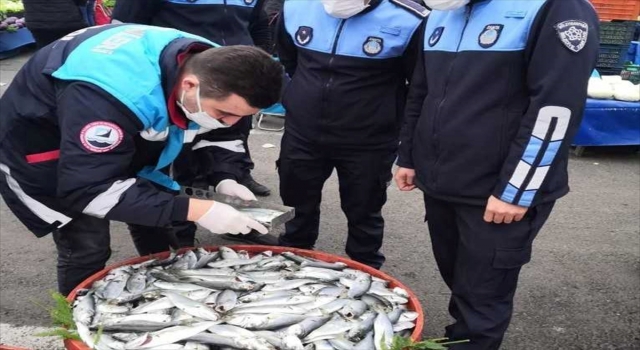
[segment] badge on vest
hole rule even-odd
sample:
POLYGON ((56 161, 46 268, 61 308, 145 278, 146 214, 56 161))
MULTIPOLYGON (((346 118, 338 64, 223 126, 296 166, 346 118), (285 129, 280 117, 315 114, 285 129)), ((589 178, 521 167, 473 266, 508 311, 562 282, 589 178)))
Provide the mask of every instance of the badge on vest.
POLYGON ((574 20, 570 20, 568 21, 560 22, 554 26, 561 41, 569 50, 576 53, 582 50, 585 46, 587 41, 589 28, 588 24, 582 21, 574 20))
POLYGON ((440 40, 444 31, 445 27, 437 27, 433 32, 428 41, 429 46, 432 47, 436 45, 440 40))
POLYGON ((481 47, 486 49, 492 47, 499 39, 502 31, 505 25, 499 24, 492 24, 485 26, 479 37, 478 42, 481 47))
POLYGON ((369 36, 365 41, 363 44, 363 52, 368 56, 375 56, 379 54, 383 49, 383 39, 378 37, 369 36))
POLYGON ((99 121, 95 122, 92 122, 83 127, 80 133, 80 140, 85 149, 94 153, 102 153, 107 152, 117 147, 123 141, 123 131, 119 126, 110 122, 99 121))
POLYGON ((297 31, 295 35, 295 39, 298 44, 302 46, 306 45, 312 40, 313 36, 313 28, 305 26, 300 26, 297 31))

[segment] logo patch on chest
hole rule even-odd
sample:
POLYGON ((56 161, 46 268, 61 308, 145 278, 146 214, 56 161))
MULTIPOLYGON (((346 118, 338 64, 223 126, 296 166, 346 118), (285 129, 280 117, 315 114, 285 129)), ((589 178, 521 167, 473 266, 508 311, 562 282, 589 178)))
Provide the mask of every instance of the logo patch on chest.
POLYGON ((296 32, 295 37, 296 42, 300 45, 303 46, 307 45, 312 39, 313 37, 313 28, 306 26, 300 26, 296 32))
POLYGON ((575 20, 570 20, 568 21, 564 21, 559 23, 554 26, 561 41, 569 50, 576 53, 580 51, 585 47, 588 37, 589 26, 586 22, 575 20))
POLYGON ((95 153, 102 153, 107 152, 117 147, 123 141, 123 130, 117 125, 110 122, 99 121, 87 124, 80 132, 80 140, 83 146, 89 151, 95 153))
POLYGON ((363 52, 368 56, 375 56, 379 54, 383 49, 384 45, 383 39, 378 37, 369 36, 365 41, 363 44, 363 52))
POLYGON ((433 32, 430 37, 428 41, 429 46, 432 47, 436 45, 440 40, 444 31, 445 27, 437 27, 433 32))
POLYGON ((479 36, 478 42, 481 47, 486 49, 492 47, 499 39, 502 31, 505 25, 499 24, 488 24, 484 29, 479 36))
POLYGON ((251 5, 253 4, 255 0, 244 0, 244 3, 247 5, 251 5))

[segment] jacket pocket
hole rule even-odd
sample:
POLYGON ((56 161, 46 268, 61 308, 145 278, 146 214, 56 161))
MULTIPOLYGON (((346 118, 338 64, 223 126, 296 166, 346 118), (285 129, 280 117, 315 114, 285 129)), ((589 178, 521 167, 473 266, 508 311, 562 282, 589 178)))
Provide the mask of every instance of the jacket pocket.
POLYGON ((496 249, 493 261, 493 267, 497 269, 511 269, 520 267, 530 262, 532 253, 532 246, 518 249, 496 249))

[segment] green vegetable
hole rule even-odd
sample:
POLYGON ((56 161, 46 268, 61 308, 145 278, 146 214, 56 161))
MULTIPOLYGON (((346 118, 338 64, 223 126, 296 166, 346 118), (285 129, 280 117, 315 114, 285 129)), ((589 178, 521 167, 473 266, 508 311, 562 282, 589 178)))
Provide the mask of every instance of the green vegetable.
POLYGON ((405 338, 396 336, 393 340, 391 347, 386 350, 446 350, 448 345, 450 345, 469 342, 469 340, 454 341, 448 342, 442 342, 448 340, 448 338, 443 338, 431 339, 419 342, 415 342, 409 338, 405 338))
POLYGON ((48 308, 37 303, 36 304, 49 312, 53 325, 59 327, 51 331, 36 334, 36 336, 46 337, 51 336, 57 336, 66 339, 81 340, 75 330, 76 328, 73 318, 73 313, 71 304, 67 301, 66 297, 59 293, 54 291, 50 291, 51 296, 54 301, 54 306, 48 308))

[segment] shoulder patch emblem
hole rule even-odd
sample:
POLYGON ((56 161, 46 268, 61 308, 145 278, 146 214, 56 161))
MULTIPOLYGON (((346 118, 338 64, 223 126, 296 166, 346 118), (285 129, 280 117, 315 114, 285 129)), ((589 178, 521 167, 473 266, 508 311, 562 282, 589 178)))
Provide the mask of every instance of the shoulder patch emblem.
POLYGON ((481 47, 486 49, 492 47, 499 39, 502 31, 505 25, 499 24, 488 24, 481 33, 479 37, 478 42, 481 47))
POLYGON ((437 27, 433 32, 430 37, 428 41, 429 46, 432 47, 436 45, 440 40, 445 29, 445 27, 437 27))
POLYGON ((80 133, 80 140, 85 149, 94 153, 102 153, 107 152, 117 147, 123 141, 123 130, 117 125, 111 122, 100 121, 96 122, 92 122, 83 127, 80 133))
POLYGON ((389 0, 393 3, 418 16, 422 18, 426 18, 430 11, 419 3, 415 1, 411 0, 389 0))
POLYGON ((295 35, 295 39, 298 44, 302 46, 306 45, 312 40, 313 36, 313 28, 306 26, 300 26, 296 32, 295 35))
POLYGON ((253 4, 255 0, 244 0, 244 3, 247 5, 249 5, 253 4))
POLYGON ((558 23, 554 26, 561 41, 569 50, 576 53, 580 51, 585 47, 588 37, 589 27, 587 23, 577 20, 569 20, 558 23))
POLYGON ((375 56, 379 54, 383 49, 384 42, 382 38, 371 36, 369 36, 365 41, 363 44, 363 49, 364 53, 368 56, 375 56))

